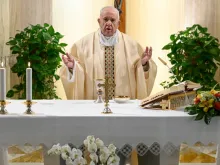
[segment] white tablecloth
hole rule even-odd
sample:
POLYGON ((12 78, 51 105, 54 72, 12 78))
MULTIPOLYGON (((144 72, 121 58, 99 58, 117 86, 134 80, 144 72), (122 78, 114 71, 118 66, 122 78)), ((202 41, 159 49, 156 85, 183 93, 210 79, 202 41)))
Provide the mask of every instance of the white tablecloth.
POLYGON ((65 143, 70 142, 80 146, 87 135, 94 135, 104 140, 105 143, 114 142, 117 146, 121 146, 126 143, 136 145, 141 142, 147 144, 151 144, 156 141, 163 145, 164 145, 168 142, 178 145, 182 142, 194 143, 198 141, 205 143, 212 141, 213 142, 220 143, 220 121, 216 118, 212 120, 210 125, 206 125, 203 121, 194 121, 194 117, 182 111, 176 111, 170 110, 166 111, 160 110, 151 110, 141 109, 138 105, 138 101, 131 101, 125 104, 117 104, 112 101, 110 106, 114 114, 101 114, 104 107, 104 104, 95 104, 91 101, 39 101, 33 106, 33 110, 37 113, 34 115, 24 115, 22 114, 26 109, 25 105, 20 101, 12 101, 6 108, 12 114, 0 116, 0 145, 21 144, 27 143, 36 144, 44 143, 51 146, 54 143, 65 143))
MULTIPOLYGON (((23 113, 26 109, 26 108, 22 101, 11 101, 7 108, 9 115, 0 115, 0 147, 5 148, 10 145, 15 144, 21 145, 28 143, 35 145, 43 143, 49 147, 55 143, 62 143, 60 144, 72 143, 77 146, 82 145, 84 139, 89 135, 94 135, 102 139, 107 144, 112 142, 119 148, 125 144, 129 144, 134 147, 140 143, 143 143, 149 146, 155 142, 158 142, 162 149, 169 142, 177 146, 184 142, 191 144, 200 141, 206 144, 210 142, 220 143, 220 123, 219 118, 214 118, 209 126, 202 121, 194 121, 194 117, 182 111, 164 110, 147 110, 139 107, 139 101, 131 101, 125 104, 119 104, 111 101, 110 106, 113 112, 113 114, 106 115, 101 113, 104 108, 104 104, 96 104, 92 101, 38 101, 33 107, 33 111, 37 113, 34 115, 24 115, 23 113)), ((0 150, 0 157, 4 157, 5 150, 0 150)), ((7 164, 4 158, 0 159, 0 164, 7 164)))

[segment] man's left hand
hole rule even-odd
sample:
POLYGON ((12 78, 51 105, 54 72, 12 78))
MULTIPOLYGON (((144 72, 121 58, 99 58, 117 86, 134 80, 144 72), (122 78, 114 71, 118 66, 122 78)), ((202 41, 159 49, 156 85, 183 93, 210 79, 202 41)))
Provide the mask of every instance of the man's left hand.
POLYGON ((142 65, 146 65, 147 62, 151 59, 152 55, 152 47, 148 48, 147 46, 146 49, 144 53, 143 52, 142 61, 142 65))

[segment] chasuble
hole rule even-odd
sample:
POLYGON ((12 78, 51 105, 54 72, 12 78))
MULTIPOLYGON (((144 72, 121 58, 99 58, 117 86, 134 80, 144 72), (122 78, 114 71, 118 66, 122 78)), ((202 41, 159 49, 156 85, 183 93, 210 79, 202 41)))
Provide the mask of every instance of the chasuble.
MULTIPOLYGON (((74 67, 75 72, 72 77, 65 65, 61 68, 60 72, 60 76, 64 87, 67 99, 97 99, 97 92, 95 84, 95 79, 104 79, 105 75, 105 46, 101 45, 99 39, 100 37, 98 31, 97 31, 86 36, 77 42, 72 46, 70 55, 72 55, 75 61, 74 67)), ((116 96, 121 95, 128 96, 132 99, 142 99, 146 97, 151 93, 155 79, 157 70, 157 67, 153 60, 149 60, 149 70, 144 73, 143 67, 141 63, 141 58, 144 51, 138 43, 133 40, 127 35, 123 33, 119 32, 118 39, 118 43, 114 47, 114 81, 116 85, 114 91, 116 96)))

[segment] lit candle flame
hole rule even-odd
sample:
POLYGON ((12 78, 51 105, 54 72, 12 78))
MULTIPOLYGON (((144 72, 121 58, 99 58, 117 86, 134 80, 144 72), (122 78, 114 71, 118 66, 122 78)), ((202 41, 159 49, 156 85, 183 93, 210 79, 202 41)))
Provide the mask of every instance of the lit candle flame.
POLYGON ((1 67, 4 67, 4 63, 2 61, 1 63, 1 67))
POLYGON ((28 66, 29 68, 31 64, 29 63, 31 62, 28 62, 28 66))

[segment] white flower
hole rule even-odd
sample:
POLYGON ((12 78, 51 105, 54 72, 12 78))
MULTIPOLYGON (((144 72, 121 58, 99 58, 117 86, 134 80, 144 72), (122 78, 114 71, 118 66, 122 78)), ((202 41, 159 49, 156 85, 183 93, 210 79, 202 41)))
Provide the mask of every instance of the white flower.
POLYGON ((61 152, 65 152, 70 153, 71 151, 71 149, 69 145, 67 144, 61 147, 61 152))
POLYGON ((86 136, 88 137, 83 141, 85 142, 83 142, 86 147, 88 147, 88 145, 95 142, 95 137, 91 135, 90 136, 86 136))
POLYGON ((81 157, 82 158, 78 158, 73 161, 73 165, 86 165, 86 160, 85 159, 81 157))
POLYGON ((111 153, 115 153, 116 149, 116 147, 112 144, 111 143, 108 147, 108 148, 110 152, 111 153))
POLYGON ((61 155, 61 156, 63 160, 67 160, 69 157, 66 152, 62 152, 61 155))
POLYGON ((87 148, 88 146, 88 140, 86 138, 83 143, 87 148))
POLYGON ((82 157, 82 151, 79 149, 73 148, 70 155, 72 159, 76 159, 82 157))
POLYGON ((110 152, 108 148, 104 146, 104 148, 103 146, 100 150, 100 153, 103 154, 109 155, 110 152))
POLYGON ((104 146, 104 142, 98 138, 97 138, 95 142, 98 148, 100 148, 104 146))
POLYGON ((88 146, 88 151, 91 153, 93 153, 97 151, 97 145, 94 143, 89 143, 88 146))
POLYGON ((58 155, 61 154, 61 147, 59 143, 57 144, 52 146, 52 147, 48 152, 49 155, 54 154, 58 155))
POLYGON ((91 160, 90 165, 97 165, 92 161, 91 160))
POLYGON ((100 160, 101 163, 105 164, 108 158, 108 155, 106 154, 102 154, 99 156, 100 160))
POLYGON ((66 165, 72 165, 73 163, 72 159, 69 157, 66 159, 66 165))
POLYGON ((95 137, 92 135, 91 135, 87 137, 87 139, 89 142, 90 143, 95 142, 95 137))
POLYGON ((114 156, 110 156, 107 162, 107 165, 119 165, 120 158, 115 154, 114 156))
POLYGON ((98 161, 98 157, 96 153, 92 153, 91 155, 90 153, 90 157, 93 162, 97 163, 98 161))

